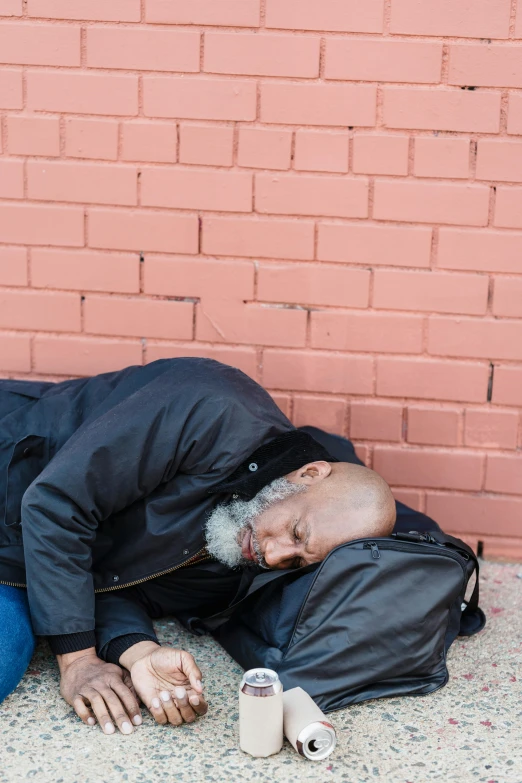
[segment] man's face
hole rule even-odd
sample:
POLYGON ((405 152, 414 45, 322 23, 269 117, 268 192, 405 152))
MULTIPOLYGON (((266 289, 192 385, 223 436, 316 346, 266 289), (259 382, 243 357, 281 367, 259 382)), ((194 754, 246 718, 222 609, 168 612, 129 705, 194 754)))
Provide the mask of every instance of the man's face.
POLYGON ((268 569, 282 569, 295 568, 322 561, 329 551, 347 540, 346 525, 329 513, 322 494, 316 487, 292 482, 282 478, 265 487, 250 501, 236 500, 227 505, 220 504, 210 515, 206 528, 207 548, 217 559, 232 567, 250 564, 256 564, 268 569))

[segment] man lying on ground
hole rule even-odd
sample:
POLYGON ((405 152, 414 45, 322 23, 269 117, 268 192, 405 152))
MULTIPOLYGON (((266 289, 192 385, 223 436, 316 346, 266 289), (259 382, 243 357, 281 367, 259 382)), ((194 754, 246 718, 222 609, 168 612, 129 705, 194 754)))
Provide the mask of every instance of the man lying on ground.
POLYGON ((307 433, 295 429, 263 389, 239 370, 206 359, 171 359, 94 377, 56 383, 0 380, 0 566, 0 702, 15 689, 30 661, 35 635, 47 637, 61 670, 61 694, 86 724, 99 723, 105 733, 130 733, 142 722, 138 697, 159 724, 190 722, 207 711, 200 671, 191 654, 158 644, 151 619, 186 612, 207 616, 225 607, 235 598, 243 570, 296 568, 321 561, 334 547, 356 538, 389 535, 395 520, 395 502, 385 481, 366 467, 337 461, 307 433))

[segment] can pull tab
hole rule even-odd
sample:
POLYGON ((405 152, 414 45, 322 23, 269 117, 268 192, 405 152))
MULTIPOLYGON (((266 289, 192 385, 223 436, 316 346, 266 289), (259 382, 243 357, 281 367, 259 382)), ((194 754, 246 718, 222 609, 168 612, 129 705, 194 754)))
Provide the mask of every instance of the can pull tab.
POLYGON ((259 672, 256 672, 255 677, 256 682, 262 682, 264 683, 266 679, 266 675, 265 672, 261 671, 257 671, 259 672))
POLYGON ((365 544, 365 548, 370 548, 371 550, 371 554, 373 559, 380 559, 380 552, 378 546, 376 542, 369 542, 365 544))

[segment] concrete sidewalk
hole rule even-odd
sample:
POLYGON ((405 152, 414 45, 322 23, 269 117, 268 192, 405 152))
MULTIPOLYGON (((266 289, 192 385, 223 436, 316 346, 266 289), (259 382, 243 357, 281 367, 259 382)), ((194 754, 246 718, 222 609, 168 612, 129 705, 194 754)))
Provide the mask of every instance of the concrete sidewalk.
POLYGON ((29 780, 57 783, 148 783, 210 781, 267 781, 296 781, 364 783, 380 779, 386 783, 423 783, 427 781, 493 783, 522 783, 522 736, 520 721, 522 714, 522 565, 483 564, 481 604, 488 617, 487 627, 479 636, 454 643, 449 656, 450 680, 447 686, 433 695, 370 702, 331 714, 339 736, 339 747, 329 759, 317 763, 301 760, 287 742, 279 755, 262 761, 251 758, 238 751, 238 714, 237 691, 241 670, 211 638, 191 638, 173 620, 158 625, 162 640, 192 651, 203 671, 210 707, 209 715, 195 725, 176 728, 158 726, 146 715, 143 725, 132 736, 104 736, 98 727, 86 728, 59 697, 57 668, 45 645, 39 645, 29 671, 19 688, 0 708, 0 783, 29 780))

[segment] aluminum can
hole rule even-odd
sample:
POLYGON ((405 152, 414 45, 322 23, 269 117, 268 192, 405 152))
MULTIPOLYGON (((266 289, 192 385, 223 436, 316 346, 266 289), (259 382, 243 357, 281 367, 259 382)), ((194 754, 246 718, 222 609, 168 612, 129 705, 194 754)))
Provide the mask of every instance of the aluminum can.
POLYGON ((319 761, 324 759, 332 753, 336 745, 336 733, 331 723, 307 693, 302 688, 295 688, 285 692, 283 696, 284 710, 284 734, 298 753, 305 758, 319 761))
POLYGON ((257 668, 244 672, 239 691, 239 719, 240 749, 254 757, 266 757, 279 752, 283 744, 283 686, 276 672, 270 669, 257 668))

